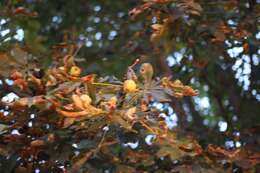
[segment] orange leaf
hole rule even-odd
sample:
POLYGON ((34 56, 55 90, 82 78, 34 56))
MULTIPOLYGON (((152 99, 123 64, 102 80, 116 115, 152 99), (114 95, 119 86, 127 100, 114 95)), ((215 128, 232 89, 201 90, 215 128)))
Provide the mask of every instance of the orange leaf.
POLYGON ((78 118, 88 114, 88 112, 86 111, 74 112, 64 111, 60 109, 57 108, 56 111, 62 115, 66 117, 73 118, 78 118))

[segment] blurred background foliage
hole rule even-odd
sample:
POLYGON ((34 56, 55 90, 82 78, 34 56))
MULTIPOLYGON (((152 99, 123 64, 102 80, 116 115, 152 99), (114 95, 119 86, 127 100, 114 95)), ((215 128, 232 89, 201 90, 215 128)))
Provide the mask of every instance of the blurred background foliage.
MULTIPOLYGON (((203 145, 210 143, 222 145, 228 148, 239 148, 246 145, 251 145, 259 151, 260 113, 260 90, 259 86, 260 80, 259 64, 260 46, 260 0, 231 0, 227 1, 221 0, 210 1, 206 0, 189 1, 185 0, 161 1, 148 1, 132 0, 128 1, 102 0, 2 0, 0 4, 0 51, 6 53, 18 46, 30 53, 31 61, 41 64, 42 68, 48 69, 58 57, 61 52, 75 54, 79 66, 83 68, 83 74, 97 73, 102 76, 111 75, 122 78, 128 66, 138 58, 143 62, 149 62, 153 64, 157 77, 169 75, 174 79, 179 79, 199 90, 201 95, 193 98, 173 99, 169 106, 170 111, 177 123, 173 128, 179 128, 186 133, 192 133, 199 141, 203 145), (66 52, 57 49, 61 47, 69 47, 66 52)), ((2 80, 2 84, 6 81, 5 74, 13 68, 5 64, 11 63, 1 56, 0 67, 0 73, 2 80)), ((0 96, 4 99, 8 99, 8 92, 1 84, 0 96)), ((14 61, 22 58, 20 54, 14 61)), ((157 104, 158 109, 163 105, 157 104)))

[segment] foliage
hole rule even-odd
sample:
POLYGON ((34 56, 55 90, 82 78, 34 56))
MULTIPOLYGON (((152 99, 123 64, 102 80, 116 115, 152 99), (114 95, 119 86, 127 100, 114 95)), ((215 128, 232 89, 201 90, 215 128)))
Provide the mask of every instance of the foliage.
POLYGON ((246 1, 162 0, 152 0, 124 2, 120 1, 87 1, 7 0, 0 2, 0 27, 1 41, 0 66, 1 88, 0 92, 2 99, 0 103, 0 170, 7 173, 14 172, 176 172, 258 172, 260 163, 259 144, 259 81, 258 55, 259 51, 258 25, 259 3, 253 0, 246 1), (235 69, 242 69, 243 63, 243 78, 250 78, 250 83, 246 85, 246 80, 241 83, 235 69), (227 123, 226 133, 218 133, 218 122, 227 123), (210 106, 201 107, 202 99, 198 98, 210 98, 210 106), (239 45, 243 50, 237 55, 229 54, 239 45), (12 101, 6 99, 10 93, 18 97, 12 101), (237 146, 223 145, 231 141, 237 146), (252 73, 245 73, 249 65, 252 73), (237 66, 239 58, 242 63, 237 66))

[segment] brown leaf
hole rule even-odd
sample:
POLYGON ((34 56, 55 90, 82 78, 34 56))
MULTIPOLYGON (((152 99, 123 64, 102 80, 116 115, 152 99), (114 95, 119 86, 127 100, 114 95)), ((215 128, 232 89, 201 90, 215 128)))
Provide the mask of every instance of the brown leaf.
POLYGON ((74 162, 72 165, 71 170, 70 168, 69 172, 74 173, 74 172, 79 170, 88 159, 94 154, 94 150, 89 150, 91 151, 86 152, 83 156, 79 158, 75 161, 74 162))
POLYGON ((210 155, 211 154, 215 156, 222 157, 227 157, 231 159, 233 159, 238 156, 241 150, 240 149, 232 150, 233 151, 229 150, 228 150, 224 148, 215 146, 211 144, 210 144, 207 149, 207 151, 210 155))
POLYGON ((120 115, 112 115, 111 120, 112 123, 117 124, 126 129, 132 131, 136 132, 136 131, 132 129, 132 124, 123 119, 120 115))
POLYGON ((33 147, 37 147, 44 146, 45 145, 45 141, 41 140, 35 140, 33 141, 32 141, 30 145, 33 147))
POLYGON ((89 113, 85 111, 75 112, 71 112, 62 110, 58 108, 55 110, 62 115, 69 118, 78 118, 84 116, 85 116, 89 113))
POLYGON ((66 117, 72 118, 76 118, 83 117, 83 116, 91 118, 91 117, 103 114, 104 113, 106 113, 101 109, 93 107, 95 106, 90 105, 89 104, 87 108, 86 105, 83 110, 83 111, 76 112, 72 112, 61 110, 60 108, 56 108, 56 111, 62 115, 66 117))
POLYGON ((74 118, 65 118, 63 122, 63 128, 67 128, 68 127, 74 123, 76 119, 74 118))
POLYGON ((193 89, 193 88, 187 85, 183 85, 181 81, 179 80, 171 81, 167 78, 163 78, 161 83, 164 88, 167 89, 166 92, 169 91, 171 92, 168 92, 169 94, 178 98, 182 98, 184 96, 195 96, 199 95, 198 91, 193 89))
POLYGON ((146 10, 150 8, 153 4, 152 2, 148 2, 140 6, 135 8, 130 11, 129 10, 129 14, 128 12, 129 16, 131 16, 132 20, 133 19, 135 18, 146 10))
POLYGON ((31 17, 35 17, 39 15, 38 14, 37 12, 31 12, 27 9, 23 7, 17 7, 17 8, 13 10, 13 15, 23 15, 31 17))

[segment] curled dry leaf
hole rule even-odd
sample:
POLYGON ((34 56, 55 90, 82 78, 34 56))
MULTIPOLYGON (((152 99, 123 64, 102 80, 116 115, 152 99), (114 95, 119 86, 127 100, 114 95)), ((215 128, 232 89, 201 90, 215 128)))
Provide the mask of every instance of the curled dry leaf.
POLYGON ((75 94, 72 95, 72 100, 75 106, 80 109, 83 110, 84 109, 83 105, 83 101, 81 100, 80 96, 79 96, 75 94))
POLYGON ((57 112, 66 117, 75 118, 84 117, 82 116, 90 118, 94 116, 100 115, 104 113, 106 113, 101 109, 97 108, 91 105, 86 106, 88 107, 85 106, 83 110, 84 111, 75 112, 60 110, 62 109, 56 108, 56 110, 57 112))
POLYGON ((183 95, 186 96, 198 96, 199 94, 199 92, 198 91, 193 89, 192 87, 188 86, 184 86, 183 91, 183 95))
POLYGON ((29 107, 33 105, 37 105, 42 104, 46 102, 46 99, 42 96, 36 96, 32 97, 28 97, 20 98, 19 99, 15 101, 10 103, 11 102, 1 102, 4 104, 8 106, 15 107, 24 107, 28 106, 29 107))
POLYGON ((213 144, 210 144, 207 149, 208 153, 215 156, 220 157, 226 157, 232 159, 233 159, 238 156, 241 150, 240 149, 232 150, 228 150, 224 148, 212 145, 213 144))
POLYGON ((73 112, 65 111, 57 108, 56 111, 62 115, 69 118, 77 118, 88 115, 88 112, 87 111, 73 112))
POLYGON ((169 94, 178 98, 182 98, 184 96, 195 96, 199 95, 199 93, 198 91, 193 89, 192 87, 185 85, 184 86, 180 80, 170 81, 168 78, 164 77, 161 82, 163 88, 167 89, 171 92, 169 94))
POLYGON ((89 95, 85 94, 84 94, 80 96, 80 98, 84 104, 85 108, 86 107, 91 104, 92 100, 89 95))

